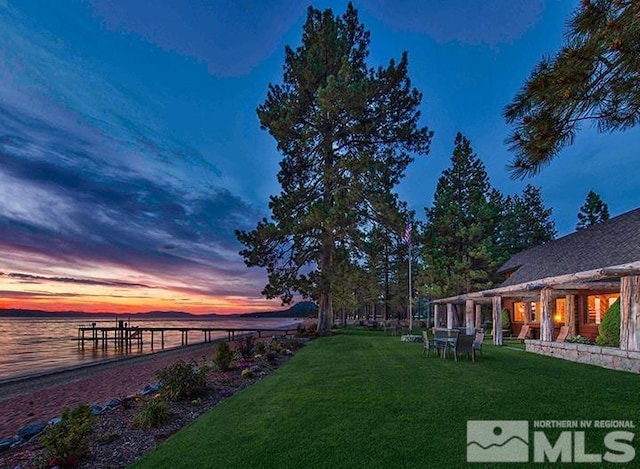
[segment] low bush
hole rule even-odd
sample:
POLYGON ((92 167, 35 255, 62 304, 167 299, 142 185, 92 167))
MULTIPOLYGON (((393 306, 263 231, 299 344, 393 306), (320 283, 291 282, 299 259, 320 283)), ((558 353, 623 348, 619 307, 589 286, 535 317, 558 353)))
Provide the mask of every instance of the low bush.
POLYGON ((45 431, 40 440, 42 444, 48 452, 51 467, 57 466, 61 469, 76 467, 82 458, 86 457, 90 451, 90 441, 89 436, 96 418, 92 413, 90 407, 85 404, 81 404, 75 407, 64 409, 59 423, 49 426, 45 431))
POLYGON ((596 344, 601 346, 616 347, 620 347, 620 299, 617 299, 606 312, 598 328, 599 334, 596 340, 596 344))
POLYGON ((245 359, 253 357, 256 349, 255 344, 255 339, 253 335, 248 335, 241 338, 238 342, 236 347, 236 351, 245 359))
POLYGON ((564 341, 570 343, 587 344, 591 344, 592 342, 587 338, 580 335, 576 335, 576 336, 569 338, 568 338, 564 341))
POLYGON ((200 396, 206 392, 206 379, 209 369, 205 364, 199 367, 195 361, 187 362, 180 360, 170 366, 157 371, 156 375, 162 388, 164 395, 170 400, 174 401, 191 399, 200 396))
POLYGON ((160 395, 158 395, 143 404, 138 414, 133 418, 132 423, 134 426, 145 429, 157 427, 167 423, 171 418, 171 412, 166 402, 162 399, 160 395))
POLYGON ((268 351, 265 356, 267 361, 270 365, 275 365, 277 362, 277 358, 279 354, 279 353, 273 350, 268 351))
POLYGON ((219 371, 224 372, 228 371, 230 367, 234 355, 229 346, 227 342, 223 341, 218 344, 213 360, 213 361, 219 371))

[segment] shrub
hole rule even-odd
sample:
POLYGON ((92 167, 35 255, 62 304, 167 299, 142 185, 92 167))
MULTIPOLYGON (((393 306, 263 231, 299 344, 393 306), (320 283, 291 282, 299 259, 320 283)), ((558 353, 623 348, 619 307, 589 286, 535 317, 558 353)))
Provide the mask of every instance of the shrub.
POLYGON ((506 309, 502 309, 501 316, 502 314, 502 329, 510 329, 511 325, 510 315, 509 310, 505 308, 506 309))
POLYGON ((91 412, 91 408, 85 404, 81 404, 73 408, 64 408, 60 422, 47 428, 40 440, 47 451, 51 460, 50 462, 51 466, 57 466, 62 469, 76 467, 81 459, 89 454, 90 450, 90 444, 89 435, 96 418, 91 412))
POLYGON ((206 377, 209 370, 205 365, 198 367, 195 361, 187 362, 181 360, 168 367, 162 369, 156 372, 157 377, 165 395, 168 399, 173 401, 190 399, 204 394, 206 390, 206 377))
POLYGON ((267 360, 267 362, 271 365, 275 365, 277 362, 278 352, 272 350, 268 352, 267 353, 265 356, 267 360))
POLYGON ((591 341, 587 338, 580 335, 576 335, 576 336, 569 338, 566 339, 565 342, 572 343, 587 344, 591 344, 591 341))
POLYGON ((252 358, 254 354, 255 348, 255 339, 252 335, 248 335, 241 338, 237 344, 236 351, 244 358, 252 358))
POLYGON ((160 426, 168 422, 171 418, 171 412, 166 402, 158 395, 144 403, 139 413, 132 420, 133 425, 140 428, 146 429, 160 426))
POLYGON ((602 346, 619 347, 620 343, 620 299, 617 299, 606 312, 598 328, 599 334, 596 340, 596 344, 602 346))
POLYGON ((289 336, 285 336, 287 337, 283 337, 280 341, 281 346, 292 350, 297 350, 302 347, 302 343, 298 338, 289 336))
POLYGON ((262 342, 258 342, 256 346, 256 354, 258 354, 262 355, 265 353, 266 349, 265 344, 262 342))
POLYGON ((227 342, 223 341, 218 344, 215 354, 213 358, 214 363, 219 371, 223 372, 227 371, 230 367, 233 357, 233 353, 230 348, 227 342))

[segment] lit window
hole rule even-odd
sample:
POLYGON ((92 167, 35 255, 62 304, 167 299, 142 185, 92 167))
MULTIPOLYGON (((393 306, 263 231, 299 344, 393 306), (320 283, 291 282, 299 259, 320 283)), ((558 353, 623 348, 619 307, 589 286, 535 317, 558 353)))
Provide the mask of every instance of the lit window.
POLYGON ((560 298, 556 300, 556 304, 555 311, 553 317, 553 321, 556 323, 564 324, 566 316, 566 302, 564 298, 560 298))
POLYGON ((615 293, 613 294, 591 295, 587 296, 587 323, 600 324, 604 315, 609 308, 619 297, 619 293, 615 293))
MULTIPOLYGON (((525 302, 514 302, 514 320, 517 322, 525 322, 525 302)), ((537 322, 537 312, 539 308, 539 302, 530 302, 530 320, 527 322, 537 322)))

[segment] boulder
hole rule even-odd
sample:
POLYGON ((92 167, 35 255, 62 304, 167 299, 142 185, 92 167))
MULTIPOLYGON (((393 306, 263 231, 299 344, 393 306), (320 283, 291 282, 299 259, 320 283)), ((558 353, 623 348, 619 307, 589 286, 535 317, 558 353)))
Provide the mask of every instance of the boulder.
POLYGON ((8 438, 4 438, 0 439, 0 452, 6 451, 16 444, 20 442, 20 440, 15 438, 7 437, 8 438))
POLYGON ((20 439, 24 440, 28 440, 33 437, 39 434, 44 430, 47 425, 46 421, 38 423, 27 425, 23 427, 18 430, 17 435, 20 439))

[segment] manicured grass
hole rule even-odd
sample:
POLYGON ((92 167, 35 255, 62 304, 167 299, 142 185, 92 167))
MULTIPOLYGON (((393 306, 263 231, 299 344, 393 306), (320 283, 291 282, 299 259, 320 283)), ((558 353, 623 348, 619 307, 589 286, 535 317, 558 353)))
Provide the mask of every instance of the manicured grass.
MULTIPOLYGON (((172 437, 133 467, 138 468, 425 468, 466 467, 466 421, 471 420, 631 420, 640 426, 639 376, 486 345, 484 356, 473 363, 464 359, 457 361, 423 357, 421 343, 401 343, 399 339, 382 333, 352 329, 334 336, 313 341, 274 374, 230 398, 172 437)), ((587 435, 600 441, 588 442, 587 450, 602 452, 602 431, 593 431, 587 435)), ((497 464, 501 469, 513 464, 497 464)), ((489 467, 474 463, 473 467, 489 467)))

